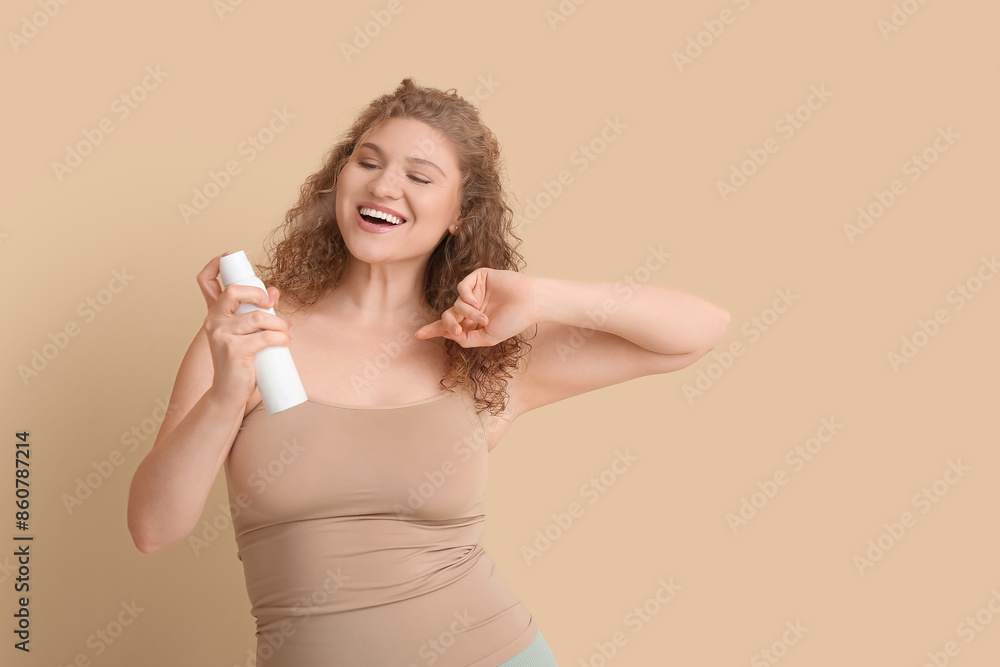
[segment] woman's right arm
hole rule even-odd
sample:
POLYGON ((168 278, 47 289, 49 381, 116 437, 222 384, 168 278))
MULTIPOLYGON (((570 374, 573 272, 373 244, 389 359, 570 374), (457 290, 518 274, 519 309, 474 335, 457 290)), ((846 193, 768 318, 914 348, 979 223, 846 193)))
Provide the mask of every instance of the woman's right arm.
POLYGON ((253 286, 231 285, 222 291, 217 281, 219 257, 215 257, 197 277, 210 309, 203 326, 193 340, 182 362, 175 381, 165 417, 152 447, 135 472, 130 488, 128 504, 128 528, 137 549, 148 554, 184 538, 192 531, 201 515, 209 493, 235 439, 256 386, 253 358, 257 351, 269 346, 290 344, 288 324, 281 318, 262 311, 233 315, 242 301, 266 308, 277 304, 279 293, 273 286, 266 294, 253 286))

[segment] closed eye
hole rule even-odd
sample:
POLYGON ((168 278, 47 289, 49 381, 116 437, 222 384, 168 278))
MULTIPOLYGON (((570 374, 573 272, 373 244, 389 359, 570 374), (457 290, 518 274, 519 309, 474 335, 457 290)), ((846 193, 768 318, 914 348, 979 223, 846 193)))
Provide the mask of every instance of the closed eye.
MULTIPOLYGON (((369 170, 377 169, 380 166, 376 164, 369 162, 362 161, 358 160, 358 165, 364 169, 369 170)), ((426 185, 432 182, 415 175, 411 175, 407 176, 414 182, 422 185, 426 185)))

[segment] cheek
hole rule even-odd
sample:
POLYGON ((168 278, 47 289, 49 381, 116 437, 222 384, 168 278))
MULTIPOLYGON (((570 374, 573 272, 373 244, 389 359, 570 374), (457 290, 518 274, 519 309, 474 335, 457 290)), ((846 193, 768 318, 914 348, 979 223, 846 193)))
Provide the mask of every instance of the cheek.
POLYGON ((341 195, 352 187, 352 178, 347 167, 344 168, 338 177, 337 184, 334 191, 339 200, 341 195))
POLYGON ((334 193, 336 200, 336 205, 338 214, 343 214, 342 207, 347 205, 350 199, 349 194, 357 188, 356 178, 350 176, 345 168, 339 178, 334 193))
POLYGON ((460 197, 457 193, 451 192, 438 192, 435 201, 435 206, 440 215, 448 220, 455 220, 459 215, 461 210, 460 201, 460 197))
POLYGON ((457 220, 459 211, 458 206, 453 198, 448 196, 444 196, 440 193, 436 193, 436 196, 423 198, 419 203, 419 212, 422 212, 426 218, 430 219, 446 227, 451 225, 457 220))

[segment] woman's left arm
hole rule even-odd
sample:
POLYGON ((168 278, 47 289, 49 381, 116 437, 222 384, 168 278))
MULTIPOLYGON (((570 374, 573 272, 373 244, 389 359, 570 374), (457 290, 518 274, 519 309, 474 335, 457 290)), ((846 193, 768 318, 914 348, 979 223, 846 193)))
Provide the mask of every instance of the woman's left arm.
POLYGON ((646 356, 654 364, 658 356, 709 352, 722 340, 729 321, 728 311, 694 295, 667 286, 645 283, 588 283, 532 277, 535 284, 532 312, 535 323, 545 322, 580 329, 590 329, 616 335, 654 354, 646 356))
POLYGON ((467 347, 496 344, 537 324, 537 334, 529 340, 531 347, 522 371, 508 385, 514 416, 561 399, 642 376, 670 372, 688 366, 717 346, 722 340, 730 320, 728 311, 703 299, 670 287, 647 283, 590 283, 535 277, 511 271, 478 269, 461 281, 455 305, 443 313, 441 319, 418 330, 417 337, 445 336, 467 347))

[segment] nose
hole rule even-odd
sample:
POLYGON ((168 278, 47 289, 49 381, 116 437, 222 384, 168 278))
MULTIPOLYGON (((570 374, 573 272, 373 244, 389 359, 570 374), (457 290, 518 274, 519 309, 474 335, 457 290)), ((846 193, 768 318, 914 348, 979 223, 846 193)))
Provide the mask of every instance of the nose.
POLYGON ((401 197, 401 187, 398 176, 394 174, 388 169, 382 169, 377 171, 369 183, 369 190, 375 197, 397 199, 401 197))

